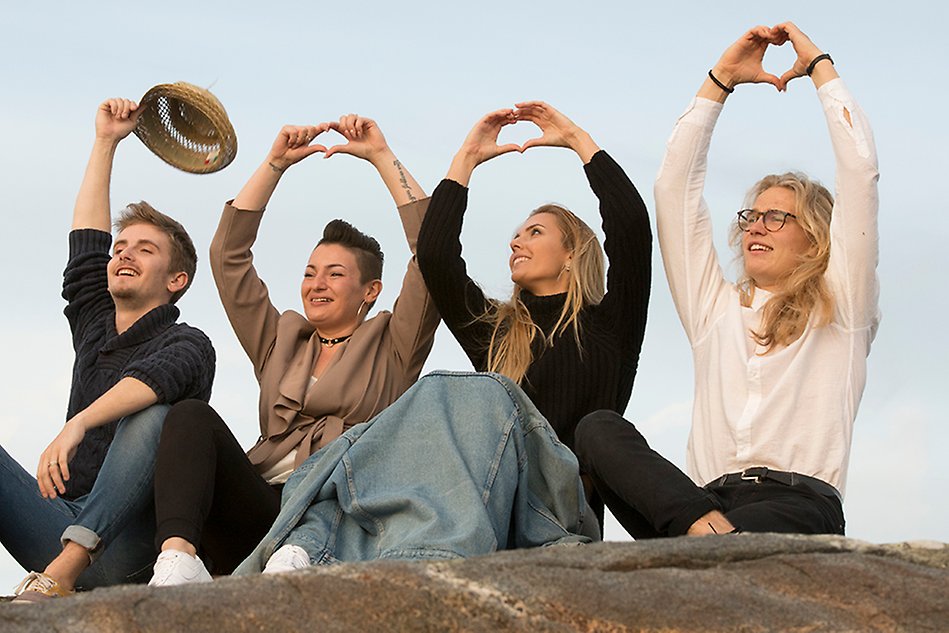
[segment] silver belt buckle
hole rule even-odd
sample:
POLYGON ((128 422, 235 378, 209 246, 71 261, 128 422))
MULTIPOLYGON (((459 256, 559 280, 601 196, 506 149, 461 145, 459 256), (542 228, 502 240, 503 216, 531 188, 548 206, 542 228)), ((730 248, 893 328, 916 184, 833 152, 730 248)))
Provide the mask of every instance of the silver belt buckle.
POLYGON ((751 475, 746 474, 747 471, 743 471, 740 475, 740 480, 745 481, 752 482, 756 484, 761 483, 762 477, 765 475, 761 474, 751 475))

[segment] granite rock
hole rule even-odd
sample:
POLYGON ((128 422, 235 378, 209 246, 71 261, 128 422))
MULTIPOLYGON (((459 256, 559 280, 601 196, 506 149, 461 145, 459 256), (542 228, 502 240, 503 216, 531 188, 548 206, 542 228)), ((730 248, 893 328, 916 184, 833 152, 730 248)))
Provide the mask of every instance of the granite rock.
POLYGON ((466 560, 430 562, 379 561, 315 568, 282 575, 219 579, 207 585, 164 588, 129 586, 102 589, 38 605, 0 604, 0 631, 49 633, 294 631, 654 631, 671 632, 844 631, 949 631, 949 545, 929 542, 875 545, 843 537, 744 535, 555 547, 506 552, 466 560))

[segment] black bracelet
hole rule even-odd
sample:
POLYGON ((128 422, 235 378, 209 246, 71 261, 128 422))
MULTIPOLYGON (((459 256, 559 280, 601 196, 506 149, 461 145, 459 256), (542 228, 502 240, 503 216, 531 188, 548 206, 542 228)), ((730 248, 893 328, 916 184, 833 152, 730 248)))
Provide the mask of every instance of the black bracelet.
POLYGON ((834 62, 829 53, 822 53, 814 58, 808 66, 806 70, 806 75, 811 76, 814 70, 817 63, 825 59, 829 61, 833 66, 834 62))
POLYGON ((709 78, 721 89, 728 94, 734 93, 734 88, 730 88, 717 79, 713 74, 712 70, 711 68, 708 72, 709 78))

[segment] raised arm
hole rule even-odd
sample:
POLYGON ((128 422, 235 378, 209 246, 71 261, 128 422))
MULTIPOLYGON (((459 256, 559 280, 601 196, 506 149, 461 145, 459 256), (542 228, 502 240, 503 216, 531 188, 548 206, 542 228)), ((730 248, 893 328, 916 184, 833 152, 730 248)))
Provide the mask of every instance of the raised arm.
POLYGON ((697 93, 697 97, 724 103, 726 99, 734 90, 735 86, 746 83, 769 83, 781 91, 785 85, 782 79, 764 70, 762 64, 763 57, 768 45, 782 45, 787 38, 775 27, 758 26, 751 29, 744 34, 724 52, 716 64, 711 70, 697 93))
POLYGON ((522 152, 532 147, 563 147, 573 150, 578 156, 584 165, 588 164, 592 158, 600 149, 590 135, 571 120, 556 109, 543 101, 529 101, 515 104, 517 109, 514 113, 516 121, 528 121, 535 124, 541 129, 542 136, 527 140, 520 148, 522 152))
POLYGON ((776 28, 760 26, 749 30, 725 51, 706 77, 695 98, 677 122, 667 145, 667 150, 654 188, 659 242, 667 278, 678 313, 688 337, 694 343, 703 336, 706 327, 715 314, 715 307, 727 285, 714 247, 711 217, 703 194, 707 168, 707 158, 713 131, 724 102, 737 85, 747 83, 768 83, 779 89, 783 86, 781 79, 763 70, 762 61, 767 45, 781 43, 783 37, 776 28))
POLYGON ((326 152, 325 146, 318 144, 311 144, 316 137, 329 129, 329 124, 323 123, 318 125, 300 126, 286 125, 280 131, 267 156, 234 199, 233 206, 243 210, 261 211, 265 209, 283 174, 291 167, 305 158, 317 152, 326 152))
POLYGON ((879 319, 877 266, 878 258, 878 215, 879 201, 877 185, 879 175, 875 145, 869 121, 837 73, 831 59, 790 21, 774 27, 793 45, 797 57, 791 69, 781 77, 785 86, 793 79, 806 75, 808 69, 824 111, 836 160, 835 179, 835 200, 831 223, 831 251, 826 278, 833 292, 837 322, 850 329, 875 327, 879 319))
POLYGON ((276 336, 279 312, 271 303, 267 287, 257 274, 253 264, 252 247, 256 239, 263 212, 283 174, 292 166, 307 157, 326 148, 318 144, 311 144, 317 135, 329 129, 328 123, 314 126, 284 126, 280 131, 265 159, 240 191, 232 203, 226 205, 211 244, 209 261, 222 303, 237 337, 254 366, 256 377, 260 377, 276 336))
POLYGON ((445 179, 435 189, 419 234, 417 253, 418 263, 429 291, 443 319, 476 369, 483 372, 487 367, 487 347, 493 326, 478 318, 486 313, 491 305, 480 288, 467 274, 460 237, 467 204, 468 184, 473 171, 478 165, 499 155, 521 149, 517 144, 497 145, 498 135, 504 126, 516 123, 513 109, 502 109, 487 114, 478 121, 466 137, 452 161, 445 179))
POLYGON ((92 150, 74 208, 72 229, 89 228, 111 233, 110 184, 114 156, 119 142, 131 133, 135 126, 139 115, 137 104, 131 100, 114 98, 104 101, 98 108, 95 121, 96 134, 92 150))
POLYGON ((531 121, 541 129, 542 136, 524 142, 523 150, 533 147, 563 147, 573 150, 584 164, 584 170, 599 202, 605 237, 604 249, 609 259, 607 282, 607 293, 600 305, 611 320, 617 324, 617 331, 622 332, 628 348, 635 354, 643 341, 651 280, 652 236, 646 206, 634 185, 622 169, 606 152, 601 149, 587 132, 549 104, 539 101, 516 103, 515 117, 519 120, 531 121))
POLYGON ((445 178, 467 187, 474 169, 481 164, 500 155, 514 151, 521 151, 521 147, 516 144, 507 144, 500 147, 497 143, 498 137, 502 128, 517 122, 514 111, 508 108, 495 111, 488 114, 481 118, 470 131, 459 150, 454 157, 445 178))
MULTIPOLYGON (((378 125, 374 120, 354 114, 341 116, 339 121, 326 124, 345 138, 348 143, 332 146, 325 152, 325 159, 337 154, 348 154, 368 161, 376 168, 394 201, 400 207, 426 197, 425 192, 390 148, 378 125)), ((414 236, 410 241, 414 244, 414 236)))
POLYGON ((348 154, 370 162, 377 170, 398 208, 407 241, 412 257, 408 263, 399 296, 393 307, 389 330, 395 348, 403 365, 404 374, 414 382, 431 349, 439 318, 438 312, 427 290, 415 257, 419 231, 429 203, 424 191, 390 148, 378 125, 374 120, 354 114, 341 116, 338 122, 329 124, 331 128, 341 134, 348 142, 328 148, 324 157, 328 158, 336 154, 348 154))

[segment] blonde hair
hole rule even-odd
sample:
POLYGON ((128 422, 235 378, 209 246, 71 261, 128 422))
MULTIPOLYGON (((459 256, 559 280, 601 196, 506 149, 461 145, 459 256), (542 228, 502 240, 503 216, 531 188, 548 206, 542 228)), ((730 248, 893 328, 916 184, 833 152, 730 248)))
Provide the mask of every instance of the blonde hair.
MULTIPOLYGON (((532 211, 529 217, 542 213, 549 213, 555 217, 562 234, 562 244, 569 254, 571 264, 563 270, 569 277, 564 306, 558 319, 551 331, 545 338, 545 346, 552 346, 555 337, 572 327, 578 347, 580 347, 580 331, 579 314, 584 307, 599 304, 605 293, 605 267, 603 251, 595 234, 585 223, 569 210, 558 205, 546 204, 532 211)), ((540 327, 534 323, 526 306, 521 299, 522 288, 515 284, 513 295, 508 302, 493 301, 486 313, 478 318, 494 325, 488 345, 487 370, 506 375, 520 385, 533 360, 532 345, 537 335, 544 336, 540 327)))
MULTIPOLYGON (((765 303, 759 329, 751 333, 757 343, 767 348, 766 354, 778 346, 786 346, 800 338, 813 313, 817 315, 816 326, 828 325, 832 317, 833 299, 824 277, 830 257, 830 224, 834 198, 823 185, 801 173, 789 172, 764 177, 753 186, 745 200, 749 208, 760 194, 773 187, 782 187, 794 192, 796 220, 810 240, 811 248, 799 258, 799 264, 779 281, 779 290, 765 303)), ((755 281, 743 271, 738 283, 741 305, 749 308, 754 297, 755 281)), ((736 224, 731 228, 730 242, 740 255, 743 231, 736 224)))

